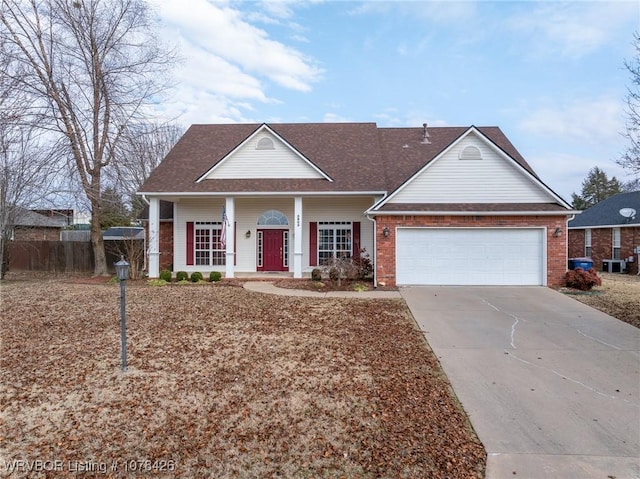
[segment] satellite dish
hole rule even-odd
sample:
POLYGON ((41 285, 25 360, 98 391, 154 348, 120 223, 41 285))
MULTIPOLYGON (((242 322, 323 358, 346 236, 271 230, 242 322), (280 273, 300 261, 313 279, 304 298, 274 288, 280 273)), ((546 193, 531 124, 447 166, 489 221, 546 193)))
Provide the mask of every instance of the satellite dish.
POLYGON ((636 210, 632 208, 623 208, 619 210, 620 215, 621 215, 626 218, 631 218, 631 219, 635 218, 636 212, 636 210))

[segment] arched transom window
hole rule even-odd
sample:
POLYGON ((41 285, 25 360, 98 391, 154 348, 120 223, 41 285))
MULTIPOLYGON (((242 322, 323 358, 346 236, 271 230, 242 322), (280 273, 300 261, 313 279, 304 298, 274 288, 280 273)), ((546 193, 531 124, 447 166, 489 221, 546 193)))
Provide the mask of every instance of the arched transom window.
POLYGON ((268 210, 263 213, 258 219, 257 224, 259 226, 284 226, 288 225, 288 221, 285 215, 281 212, 277 210, 268 210))

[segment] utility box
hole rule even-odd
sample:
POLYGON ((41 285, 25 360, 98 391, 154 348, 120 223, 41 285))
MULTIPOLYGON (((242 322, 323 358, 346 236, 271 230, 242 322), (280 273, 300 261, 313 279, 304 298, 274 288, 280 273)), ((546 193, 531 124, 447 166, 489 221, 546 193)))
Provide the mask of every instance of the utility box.
POLYGON ((624 260, 604 259, 603 262, 603 266, 602 271, 604 272, 617 273, 621 273, 626 271, 626 263, 624 260))

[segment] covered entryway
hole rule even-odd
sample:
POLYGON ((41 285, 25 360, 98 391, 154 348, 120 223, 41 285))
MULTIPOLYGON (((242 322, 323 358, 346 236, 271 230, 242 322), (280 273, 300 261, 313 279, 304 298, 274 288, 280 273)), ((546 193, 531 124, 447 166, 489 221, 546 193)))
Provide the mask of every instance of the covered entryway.
POLYGON ((544 228, 404 228, 397 229, 396 258, 397 285, 545 285, 546 252, 544 246, 544 228))

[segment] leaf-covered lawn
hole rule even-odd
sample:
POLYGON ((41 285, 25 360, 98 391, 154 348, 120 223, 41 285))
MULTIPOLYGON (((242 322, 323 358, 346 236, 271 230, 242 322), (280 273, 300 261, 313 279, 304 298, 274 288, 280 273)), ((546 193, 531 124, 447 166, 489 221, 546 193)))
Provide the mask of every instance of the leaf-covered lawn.
POLYGON ((128 372, 120 372, 119 286, 46 280, 3 282, 1 287, 0 477, 12 463, 16 469, 9 477, 76 477, 78 468, 91 469, 84 477, 288 477, 391 477, 484 477, 485 454, 433 356, 402 300, 319 299, 270 296, 218 284, 152 287, 143 282, 129 282, 127 289, 128 372), (36 473, 27 471, 37 461, 50 461, 49 470, 36 473))

